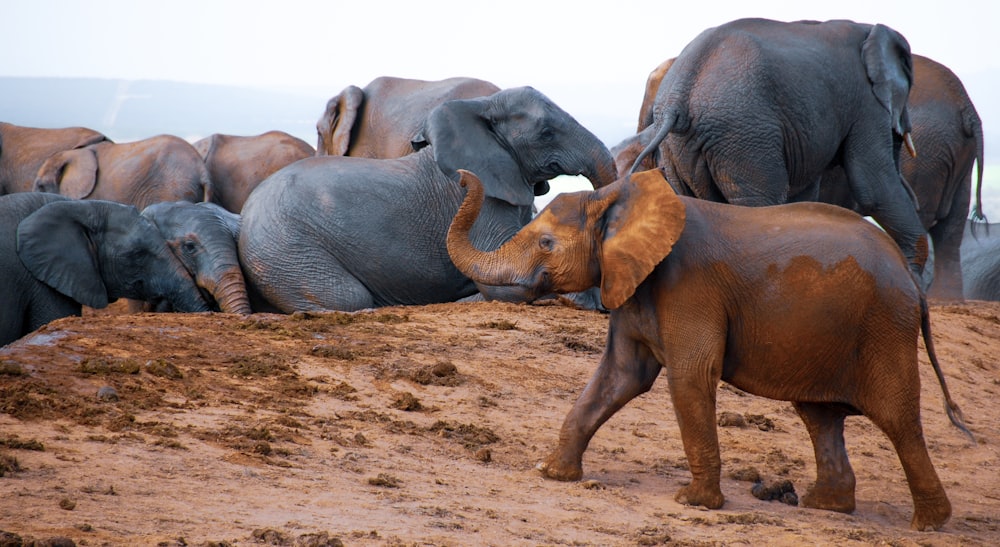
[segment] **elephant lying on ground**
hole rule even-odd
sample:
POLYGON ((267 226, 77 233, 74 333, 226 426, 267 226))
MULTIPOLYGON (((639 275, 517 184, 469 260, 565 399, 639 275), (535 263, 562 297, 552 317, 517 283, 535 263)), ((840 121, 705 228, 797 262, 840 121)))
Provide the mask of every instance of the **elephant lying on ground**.
POLYGON ((419 136, 423 133, 428 116, 434 108, 449 100, 489 96, 501 90, 495 84, 473 78, 459 77, 436 81, 429 81, 392 77, 378 77, 362 90, 356 86, 349 86, 328 101, 325 111, 317 123, 318 140, 315 155, 347 156, 375 158, 398 158, 409 154, 428 144, 419 136))
POLYGON ((193 146, 203 158, 211 178, 213 189, 212 201, 231 212, 239 214, 247 197, 259 183, 282 167, 315 154, 313 147, 300 139, 281 131, 270 131, 257 136, 239 136, 215 134, 195 142, 193 146))
POLYGON ((972 233, 972 221, 967 223, 961 246, 962 264, 962 271, 965 298, 979 300, 1000 301, 1000 224, 994 223, 983 226, 976 226, 976 232, 972 233))
POLYGON ((0 197, 0 279, 4 280, 0 287, 0 346, 9 343, 53 320, 70 315, 81 315, 82 305, 100 309, 119 297, 156 302, 167 300, 178 311, 208 311, 208 307, 191 278, 174 256, 154 226, 133 207, 101 200, 78 201, 55 195, 36 193, 18 193, 0 197))
POLYGON ((926 237, 910 193, 898 170, 899 152, 904 143, 909 144, 910 120, 906 102, 912 83, 912 60, 907 40, 887 26, 840 21, 787 23, 761 19, 741 19, 704 31, 685 47, 664 73, 652 108, 654 121, 640 140, 649 143, 636 159, 635 172, 651 156, 654 167, 663 167, 674 190, 703 199, 749 206, 764 206, 796 201, 814 201, 818 198, 820 176, 832 166, 844 166, 853 199, 887 230, 903 251, 916 274, 921 272, 927 256, 926 237))
POLYGON ((476 294, 477 286, 453 266, 445 248, 446 230, 463 197, 456 169, 474 168, 483 179, 489 199, 473 237, 485 248, 495 248, 531 219, 534 197, 549 191, 548 180, 562 174, 585 176, 597 187, 616 179, 613 160, 604 143, 537 90, 517 87, 482 98, 447 101, 430 112, 423 137, 430 144, 416 153, 393 160, 328 156, 304 159, 273 174, 252 193, 243 207, 238 248, 247 283, 261 291, 263 298, 284 312, 327 309, 349 311, 380 306, 450 302, 476 294))
POLYGON ((57 152, 80 148, 108 140, 106 136, 94 130, 82 127, 54 128, 33 128, 0 122, 0 195, 21 192, 29 192, 34 190, 34 183, 38 170, 48 157, 57 152))
POLYGON ((114 201, 135 206, 140 210, 154 203, 181 200, 196 202, 212 200, 212 187, 207 168, 202 158, 191 144, 173 135, 160 135, 143 140, 126 143, 101 142, 84 147, 55 153, 44 162, 37 172, 34 184, 35 191, 57 193, 76 199, 94 199, 114 201))
POLYGON ((676 196, 658 170, 640 172, 598 190, 559 195, 523 229, 495 252, 478 251, 468 237, 483 200, 481 186, 472 174, 462 174, 470 188, 447 236, 448 251, 457 267, 483 287, 498 287, 515 300, 600 286, 603 303, 611 311, 606 350, 599 367, 565 419, 556 448, 539 467, 546 477, 574 481, 582 476, 582 455, 596 430, 631 399, 649 390, 662 369, 665 373, 693 480, 676 495, 678 502, 718 509, 725 502, 720 486, 721 461, 715 419, 715 393, 720 379, 755 395, 791 401, 807 427, 815 449, 817 479, 802 500, 805 506, 851 513, 855 507, 855 481, 843 440, 844 417, 861 413, 882 429, 893 443, 906 474, 915 508, 911 525, 917 529, 937 529, 948 520, 952 509, 928 454, 921 427, 917 339, 921 332, 954 423, 965 430, 934 354, 926 302, 896 244, 877 227, 847 209, 815 202, 766 207, 742 207, 676 196))

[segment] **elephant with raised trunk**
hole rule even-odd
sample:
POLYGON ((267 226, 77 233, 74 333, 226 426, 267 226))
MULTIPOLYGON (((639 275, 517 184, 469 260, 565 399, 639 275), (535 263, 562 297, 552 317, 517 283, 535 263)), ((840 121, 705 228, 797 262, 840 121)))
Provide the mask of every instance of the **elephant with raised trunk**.
POLYGON ((917 341, 921 333, 954 423, 968 433, 951 398, 933 349, 926 301, 898 247, 884 232, 852 211, 823 203, 802 203, 765 207, 742 207, 675 195, 658 169, 634 174, 598 190, 559 195, 527 225, 496 251, 479 250, 469 236, 482 206, 483 192, 475 176, 464 172, 469 189, 447 237, 447 248, 456 266, 488 293, 494 286, 514 301, 599 287, 604 305, 611 310, 606 349, 598 368, 563 422, 556 449, 539 466, 546 477, 562 480, 581 479, 583 453, 598 428, 633 398, 649 390, 661 371, 665 373, 693 480, 675 495, 678 502, 718 509, 725 502, 720 483, 721 461, 715 419, 715 392, 721 380, 756 395, 792 402, 808 431, 815 449, 817 481, 801 501, 809 507, 848 512, 855 509, 855 481, 843 440, 845 416, 863 414, 885 432, 894 445, 909 484, 915 508, 911 524, 916 529, 938 529, 950 518, 951 506, 928 454, 920 419, 920 384, 917 341))
POLYGON ((294 162, 314 155, 315 151, 308 143, 287 133, 276 130, 253 136, 238 136, 217 133, 193 143, 194 147, 203 158, 211 179, 213 190, 212 201, 233 213, 239 214, 246 199, 259 183, 281 168, 294 162))
POLYGON ((536 89, 526 87, 503 90, 487 97, 447 101, 430 112, 422 137, 429 145, 414 153, 394 160, 327 156, 304 159, 279 171, 260 184, 243 207, 239 243, 240 259, 248 284, 259 289, 268 302, 284 312, 330 309, 348 311, 381 306, 455 301, 476 294, 476 284, 454 267, 445 247, 446 230, 462 199, 463 191, 458 184, 457 169, 474 169, 482 176, 488 198, 481 220, 473 230, 475 241, 484 248, 496 248, 531 219, 534 198, 549 191, 549 180, 559 175, 585 175, 597 188, 616 179, 613 159, 603 142, 536 89))
POLYGON ((40 167, 52 155, 60 151, 77 149, 108 140, 106 136, 92 129, 81 127, 51 128, 35 128, 0 122, 0 195, 33 191, 35 178, 40 167))
POLYGON ((474 98, 491 95, 501 90, 492 83, 474 78, 458 77, 437 81, 428 81, 384 76, 375 79, 363 89, 350 85, 328 101, 325 111, 316 124, 318 136, 316 155, 346 156, 376 158, 399 158, 428 145, 422 136, 429 113, 436 107, 449 100, 474 98))
POLYGON ((64 195, 76 199, 93 199, 114 201, 135 206, 140 210, 154 203, 181 200, 195 202, 212 200, 212 186, 205 162, 192 145, 176 136, 161 135, 126 143, 102 142, 53 154, 42 164, 35 176, 34 190, 64 195))
POLYGON ((18 193, 0 197, 0 301, 0 345, 6 344, 58 318, 81 314, 83 305, 99 309, 120 297, 154 302, 167 301, 178 311, 196 312, 210 310, 189 274, 175 257, 156 228, 133 207, 117 203, 99 200, 78 201, 55 195, 38 193, 18 193))
POLYGON ((821 175, 832 166, 843 166, 851 192, 863 211, 879 222, 900 246, 915 273, 921 273, 927 258, 927 241, 911 194, 899 171, 899 154, 904 143, 913 151, 909 137, 911 125, 906 101, 913 81, 910 48, 905 38, 890 27, 843 21, 785 23, 763 19, 740 19, 702 32, 683 50, 664 73, 653 107, 654 123, 645 130, 648 144, 636 160, 633 172, 650 156, 677 191, 703 199, 749 206, 762 206, 818 199, 821 175))

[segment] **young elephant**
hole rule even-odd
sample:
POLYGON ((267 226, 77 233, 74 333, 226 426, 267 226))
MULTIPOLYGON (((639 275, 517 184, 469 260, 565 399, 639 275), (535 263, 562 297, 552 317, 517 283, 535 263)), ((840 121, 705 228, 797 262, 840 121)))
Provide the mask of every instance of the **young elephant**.
POLYGON ((0 295, 0 345, 7 344, 58 318, 81 314, 82 305, 101 309, 120 297, 154 302, 167 301, 178 311, 193 312, 208 311, 208 306, 191 277, 169 249, 167 243, 150 221, 142 217, 134 207, 102 200, 74 200, 61 196, 44 193, 18 193, 0 197, 0 295))
POLYGON ((693 481, 675 496, 679 502, 719 509, 725 501, 720 487, 721 461, 715 422, 715 392, 720 379, 755 395, 791 401, 806 425, 815 448, 817 480, 802 502, 809 507, 848 512, 855 508, 855 478, 843 443, 844 416, 864 414, 887 434, 902 461, 915 505, 912 527, 937 529, 949 519, 951 507, 925 446, 920 418, 917 338, 921 328, 953 421, 964 429, 933 354, 926 303, 893 239, 851 211, 825 204, 807 203, 752 208, 676 196, 659 171, 644 171, 595 191, 559 195, 512 239, 493 252, 480 252, 469 243, 468 233, 483 197, 476 178, 464 171, 469 190, 448 234, 448 251, 459 270, 480 284, 500 287, 515 300, 600 286, 603 303, 611 312, 606 351, 595 374, 564 421, 556 450, 539 466, 545 477, 574 481, 582 476, 582 454, 598 428, 629 401, 649 389, 664 367, 693 481))

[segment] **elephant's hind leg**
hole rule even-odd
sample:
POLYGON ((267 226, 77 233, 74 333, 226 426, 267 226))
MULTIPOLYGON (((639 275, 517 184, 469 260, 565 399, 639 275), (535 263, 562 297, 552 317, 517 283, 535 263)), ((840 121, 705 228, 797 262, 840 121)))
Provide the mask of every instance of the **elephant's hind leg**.
POLYGON ((794 407, 805 424, 814 446, 817 474, 815 483, 802 498, 803 505, 807 507, 850 513, 855 509, 855 491, 856 479, 848 458, 843 435, 845 414, 843 410, 827 404, 795 402, 794 407))
POLYGON ((919 400, 904 407, 886 408, 868 416, 889 438, 893 444, 904 470, 914 503, 914 512, 911 522, 911 528, 918 530, 937 530, 949 520, 951 513, 951 505, 930 458, 924 438, 919 416, 919 400))

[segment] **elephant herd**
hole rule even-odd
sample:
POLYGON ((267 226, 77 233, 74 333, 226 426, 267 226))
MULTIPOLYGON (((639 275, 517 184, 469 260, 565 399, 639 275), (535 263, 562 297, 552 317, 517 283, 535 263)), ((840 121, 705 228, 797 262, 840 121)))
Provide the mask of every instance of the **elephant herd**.
MULTIPOLYGON (((665 363, 688 363, 666 369, 694 479, 676 499, 710 507, 721 507, 718 446, 713 423, 715 384, 721 379, 760 395, 793 401, 816 447, 818 477, 806 504, 841 511, 854 510, 854 480, 842 441, 844 416, 864 413, 889 434, 904 466, 915 502, 914 528, 939 528, 951 511, 920 434, 916 339, 929 336, 925 290, 919 283, 933 243, 934 279, 926 295, 948 299, 1000 297, 1000 226, 988 231, 979 203, 984 144, 981 122, 959 79, 947 67, 911 53, 907 39, 890 27, 841 21, 787 23, 743 18, 705 31, 649 75, 636 133, 611 149, 545 95, 530 87, 504 89, 469 77, 432 82, 382 76, 362 89, 351 85, 329 101, 317 124, 317 148, 276 130, 252 138, 217 134, 192 145, 171 135, 120 144, 86 128, 38 129, 0 123, 0 272, 7 283, 0 290, 0 344, 8 343, 54 319, 123 298, 144 302, 148 310, 239 313, 362 309, 482 298, 524 302, 555 293, 600 294, 596 307, 612 309, 607 354, 562 428, 559 447, 541 467, 546 477, 578 479, 583 451, 598 427, 629 400, 648 389, 665 363), (596 190, 561 196, 535 217, 533 202, 558 175, 584 175, 596 190), (973 163, 977 163, 976 203, 970 214, 973 163), (780 373, 761 371, 759 363, 771 363, 780 373), (855 213, 873 217, 884 233, 855 213), (809 369, 795 368, 817 354, 809 369)), ((939 373, 952 421, 964 428, 939 373)))

